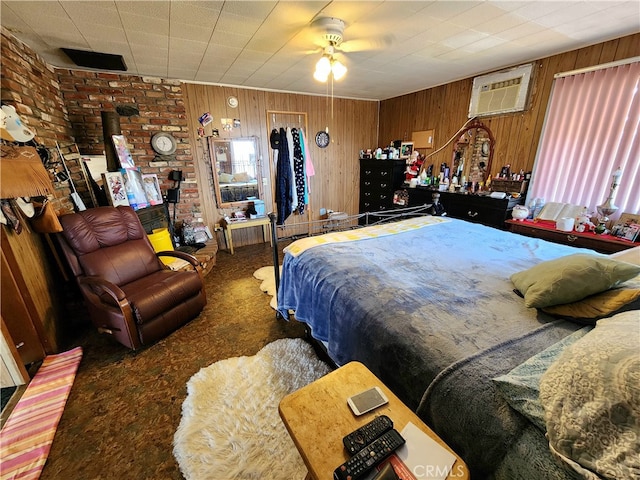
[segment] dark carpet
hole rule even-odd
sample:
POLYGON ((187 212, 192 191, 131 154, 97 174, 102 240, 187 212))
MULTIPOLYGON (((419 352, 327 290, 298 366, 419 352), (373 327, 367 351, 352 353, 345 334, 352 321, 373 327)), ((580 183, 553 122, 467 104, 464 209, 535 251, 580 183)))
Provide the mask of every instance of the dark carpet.
POLYGON ((84 356, 55 437, 51 451, 41 479, 183 479, 172 453, 172 439, 181 417, 181 407, 186 395, 186 382, 200 369, 225 358, 255 354, 268 343, 280 338, 304 337, 303 324, 277 319, 269 305, 270 297, 259 290, 260 282, 251 275, 257 268, 272 264, 272 251, 267 243, 237 248, 233 256, 226 251, 218 251, 217 263, 205 279, 208 305, 200 316, 155 345, 133 352, 88 327, 73 346, 82 345, 84 356))

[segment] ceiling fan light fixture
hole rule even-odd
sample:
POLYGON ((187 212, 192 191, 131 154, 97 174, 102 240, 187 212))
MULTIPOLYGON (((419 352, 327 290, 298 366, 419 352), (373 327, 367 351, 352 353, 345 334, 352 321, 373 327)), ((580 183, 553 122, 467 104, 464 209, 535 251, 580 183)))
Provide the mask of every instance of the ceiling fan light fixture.
POLYGON ((323 55, 316 64, 316 68, 314 74, 315 79, 321 82, 326 82, 331 71, 332 66, 331 65, 331 61, 328 56, 323 55))
POLYGON ((339 80, 344 77, 347 71, 347 67, 337 60, 333 60, 331 65, 331 69, 333 76, 335 80, 339 80))

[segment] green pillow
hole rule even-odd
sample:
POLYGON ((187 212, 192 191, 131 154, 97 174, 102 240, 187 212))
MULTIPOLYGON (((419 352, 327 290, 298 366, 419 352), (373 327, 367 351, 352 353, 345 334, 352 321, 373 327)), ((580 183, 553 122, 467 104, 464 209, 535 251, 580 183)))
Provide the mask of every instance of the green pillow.
POLYGON ((552 260, 542 262, 527 270, 513 274, 510 278, 516 288, 523 296, 526 307, 540 308, 579 301, 587 296, 608 290, 623 282, 632 278, 640 273, 640 266, 592 254, 574 254, 552 260))

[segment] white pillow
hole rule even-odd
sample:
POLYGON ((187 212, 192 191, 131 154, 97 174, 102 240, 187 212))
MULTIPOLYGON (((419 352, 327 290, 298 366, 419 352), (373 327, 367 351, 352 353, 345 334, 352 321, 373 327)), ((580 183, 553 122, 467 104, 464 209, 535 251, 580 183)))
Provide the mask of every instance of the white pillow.
POLYGON ((632 248, 625 250, 609 255, 609 257, 618 260, 623 261, 637 265, 640 265, 640 245, 632 248))

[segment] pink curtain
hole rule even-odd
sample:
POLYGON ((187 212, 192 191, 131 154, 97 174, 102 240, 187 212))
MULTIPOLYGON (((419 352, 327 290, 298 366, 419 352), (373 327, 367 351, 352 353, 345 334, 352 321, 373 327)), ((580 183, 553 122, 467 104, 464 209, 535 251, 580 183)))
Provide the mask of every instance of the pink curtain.
POLYGON ((620 166, 623 173, 614 203, 619 209, 611 218, 616 220, 621 212, 640 213, 640 91, 640 62, 627 64, 555 79, 528 196, 529 202, 535 198, 542 198, 546 201, 563 202, 587 206, 591 212, 596 212, 596 206, 602 204, 608 196, 614 171, 620 166))

